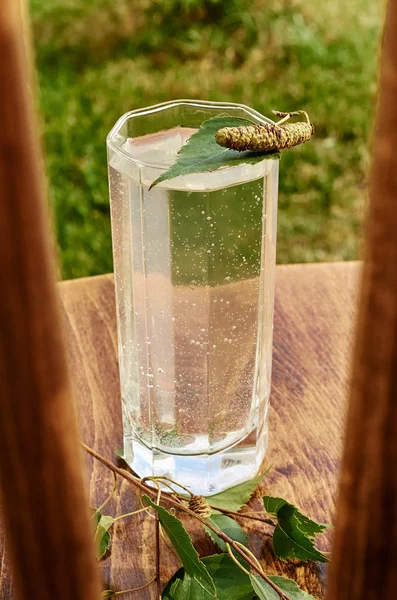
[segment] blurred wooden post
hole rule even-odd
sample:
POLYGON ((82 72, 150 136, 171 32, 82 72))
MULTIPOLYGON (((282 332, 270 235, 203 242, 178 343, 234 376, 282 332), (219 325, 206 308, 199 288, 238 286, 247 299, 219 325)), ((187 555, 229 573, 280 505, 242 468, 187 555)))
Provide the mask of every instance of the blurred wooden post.
POLYGON ((341 476, 339 500, 337 505, 335 538, 329 581, 329 600, 391 600, 397 597, 397 34, 397 0, 389 0, 383 41, 379 101, 374 143, 365 257, 359 317, 345 445, 341 476))
POLYGON ((24 54, 19 5, 18 0, 1 0, 0 12, 0 341, 0 482, 2 510, 17 597, 21 600, 98 600, 100 595, 99 580, 93 549, 92 533, 89 522, 87 498, 84 492, 77 435, 60 325, 55 286, 55 274, 50 245, 40 161, 40 153, 30 99, 29 84, 30 78, 24 54))

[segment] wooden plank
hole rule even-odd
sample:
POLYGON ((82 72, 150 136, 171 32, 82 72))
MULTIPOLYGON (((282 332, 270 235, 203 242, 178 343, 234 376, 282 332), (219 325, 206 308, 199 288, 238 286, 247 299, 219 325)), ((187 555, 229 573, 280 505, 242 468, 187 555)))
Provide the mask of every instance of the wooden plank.
MULTIPOLYGON (((76 425, 60 321, 52 246, 50 242, 46 197, 38 138, 33 111, 29 69, 26 60, 19 1, 2 0, 0 11, 0 258, 1 287, 0 309, 0 486, 2 516, 19 600, 70 600, 97 600, 99 592, 99 579, 83 481, 76 425)), ((0 579, 3 597, 10 596, 9 573, 2 544, 0 551, 0 579)))
POLYGON ((397 1, 388 0, 383 37, 376 124, 373 139, 373 155, 369 191, 369 207, 366 232, 362 289, 352 372, 352 379, 341 480, 329 592, 329 600, 394 599, 397 595, 397 468, 397 218, 397 36, 397 1))
MULTIPOLYGON (((275 467, 264 483, 269 493, 284 495, 318 520, 329 521, 333 519, 336 482, 343 430, 344 403, 350 360, 349 346, 354 315, 356 284, 359 267, 352 263, 282 266, 277 268, 273 377, 270 418, 270 447, 266 461, 275 467)), ((113 452, 122 446, 122 432, 117 359, 117 348, 113 280, 111 275, 60 283, 63 304, 68 353, 78 412, 82 440, 112 460, 113 452)), ((120 590, 144 584, 154 573, 154 528, 152 520, 139 515, 124 524, 120 523, 114 531, 111 553, 102 563, 104 582, 120 590)), ((264 530, 249 524, 251 547, 268 570, 278 570, 298 579, 301 585, 321 598, 323 594, 323 569, 304 566, 286 566, 274 560, 264 530)), ((86 471, 92 505, 99 506, 112 486, 112 476, 103 466, 87 457, 86 471)), ((114 515, 133 510, 138 506, 137 494, 123 481, 119 492, 106 510, 114 515)), ((215 547, 193 522, 186 521, 201 554, 215 552, 215 547)), ((165 582, 178 567, 178 562, 162 543, 162 578, 165 582)), ((154 587, 141 592, 138 598, 154 600, 154 587)), ((1 597, 10 600, 12 596, 4 582, 1 597)), ((250 502, 256 511, 260 509, 260 499, 255 498, 250 502)), ((329 539, 325 538, 322 548, 329 551, 329 539)))

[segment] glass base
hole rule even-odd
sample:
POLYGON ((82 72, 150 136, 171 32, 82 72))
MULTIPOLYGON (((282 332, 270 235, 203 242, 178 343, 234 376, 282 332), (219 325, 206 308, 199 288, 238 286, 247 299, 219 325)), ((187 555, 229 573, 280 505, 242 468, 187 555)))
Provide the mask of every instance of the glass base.
POLYGON ((260 432, 255 428, 244 439, 230 447, 214 454, 184 455, 170 454, 157 449, 151 449, 144 445, 141 440, 130 436, 124 438, 124 458, 131 468, 141 477, 164 475, 185 486, 194 494, 207 496, 219 493, 229 488, 254 478, 259 471, 267 449, 268 437, 268 429, 266 423, 260 432))

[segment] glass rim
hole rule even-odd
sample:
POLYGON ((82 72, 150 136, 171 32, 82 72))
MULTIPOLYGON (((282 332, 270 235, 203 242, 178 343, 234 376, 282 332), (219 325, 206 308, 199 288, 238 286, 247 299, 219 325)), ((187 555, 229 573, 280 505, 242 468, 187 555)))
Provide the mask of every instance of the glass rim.
POLYGON ((193 99, 179 99, 167 101, 153 105, 132 110, 125 113, 118 119, 106 137, 106 143, 111 149, 120 154, 126 159, 133 164, 141 167, 145 167, 163 169, 164 165, 158 162, 150 162, 141 160, 134 158, 122 148, 113 143, 113 138, 128 119, 132 117, 136 117, 148 115, 170 108, 182 105, 189 105, 210 108, 238 108, 243 109, 253 117, 259 121, 274 124, 274 121, 258 112, 254 109, 244 104, 224 101, 209 101, 193 99))

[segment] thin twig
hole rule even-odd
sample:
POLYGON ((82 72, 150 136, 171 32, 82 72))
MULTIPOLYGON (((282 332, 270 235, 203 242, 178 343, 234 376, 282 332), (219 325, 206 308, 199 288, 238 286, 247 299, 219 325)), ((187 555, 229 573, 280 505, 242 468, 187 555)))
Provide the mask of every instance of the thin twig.
MULTIPOLYGON (((183 504, 176 500, 168 494, 164 492, 163 496, 170 504, 193 517, 211 530, 226 543, 227 543, 249 564, 251 568, 265 580, 279 596, 283 600, 292 600, 261 570, 250 557, 246 556, 243 552, 233 540, 221 530, 215 527, 209 522, 183 504)), ((88 453, 110 469, 118 474, 148 494, 153 496, 157 493, 153 488, 142 483, 141 480, 131 474, 127 471, 116 466, 110 461, 82 442, 82 446, 88 453)))
POLYGON ((254 520, 265 523, 274 527, 277 525, 272 519, 268 518, 264 518, 254 515, 254 513, 247 512, 236 512, 225 509, 209 504, 209 505, 212 510, 216 510, 224 514, 239 517, 241 517, 254 520))
MULTIPOLYGON (((236 543, 241 549, 246 556, 245 559, 246 561, 248 557, 253 560, 262 574, 262 578, 266 579, 266 576, 259 561, 253 553, 245 546, 239 542, 236 541, 236 543)), ((245 568, 237 559, 234 555, 229 544, 226 544, 227 549, 230 556, 234 562, 238 565, 241 570, 250 576, 250 573, 245 568)), ((281 597, 281 600, 284 598, 288 598, 284 593, 281 597)))
POLYGON ((237 541, 236 540, 236 544, 240 547, 243 552, 244 553, 252 559, 258 567, 258 568, 262 570, 262 567, 259 561, 253 553, 245 546, 241 543, 237 541))
POLYGON ((176 493, 174 489, 169 485, 163 482, 168 482, 173 484, 187 492, 191 497, 193 495, 191 491, 187 488, 181 484, 177 482, 166 476, 150 476, 142 479, 142 483, 148 480, 155 481, 159 481, 165 485, 175 493, 176 493))
MULTIPOLYGON (((173 483, 177 483, 168 478, 156 477, 148 476, 141 479, 142 484, 148 482, 146 481, 151 481, 156 484, 157 488, 158 488, 159 481, 163 486, 166 486, 171 492, 170 496, 174 498, 180 502, 182 501, 180 496, 176 493, 174 489, 165 479, 172 482, 173 483)), ((180 484, 175 484, 178 485, 180 484)))
POLYGON ((150 586, 154 582, 156 578, 154 576, 150 581, 143 585, 138 587, 129 589, 127 590, 123 590, 116 592, 113 593, 112 596, 120 595, 128 593, 130 593, 142 590, 150 586))
MULTIPOLYGON (((161 600, 161 574, 160 551, 160 524, 159 515, 158 511, 155 511, 155 536, 156 558, 156 578, 157 596, 157 600, 161 600)), ((155 479, 154 482, 158 489, 158 493, 157 495, 156 502, 159 506, 162 492, 160 485, 155 479)))
POLYGON ((226 542, 226 547, 229 554, 231 558, 236 564, 239 568, 249 576, 250 576, 250 572, 240 563, 233 553, 231 548, 229 544, 227 543, 226 542))
POLYGON ((101 510, 105 507, 112 497, 117 489, 118 479, 117 473, 113 472, 114 478, 114 484, 112 489, 110 493, 103 503, 96 509, 96 512, 101 512, 101 510))
MULTIPOLYGON (((153 496, 157 494, 157 490, 153 488, 142 483, 140 479, 130 473, 126 470, 116 466, 110 461, 88 446, 84 442, 80 442, 84 450, 94 458, 103 464, 111 470, 135 485, 143 491, 153 496)), ((170 495, 166 493, 164 495, 168 497, 170 495)), ((179 502, 176 506, 180 507, 179 502)))
POLYGON ((160 553, 160 526, 159 515, 156 510, 155 532, 156 554, 156 572, 157 590, 157 594, 158 600, 161 600, 161 576, 160 553))
POLYGON ((275 125, 280 125, 285 122, 289 119, 290 119, 291 115, 289 114, 287 115, 283 118, 275 123, 277 124, 275 125))
POLYGON ((139 509, 135 511, 121 515, 115 518, 114 521, 115 522, 122 519, 133 516, 140 513, 144 512, 148 512, 149 508, 150 507, 144 507, 146 508, 139 509))
MULTIPOLYGON (((155 537, 156 559, 156 576, 155 576, 157 591, 157 600, 161 600, 161 574, 160 551, 160 525, 159 516, 157 511, 155 511, 155 537)), ((160 503, 162 492, 161 486, 157 480, 153 479, 153 483, 157 486, 157 495, 156 502, 158 506, 160 503)), ((140 510, 136 512, 142 512, 140 510)))

